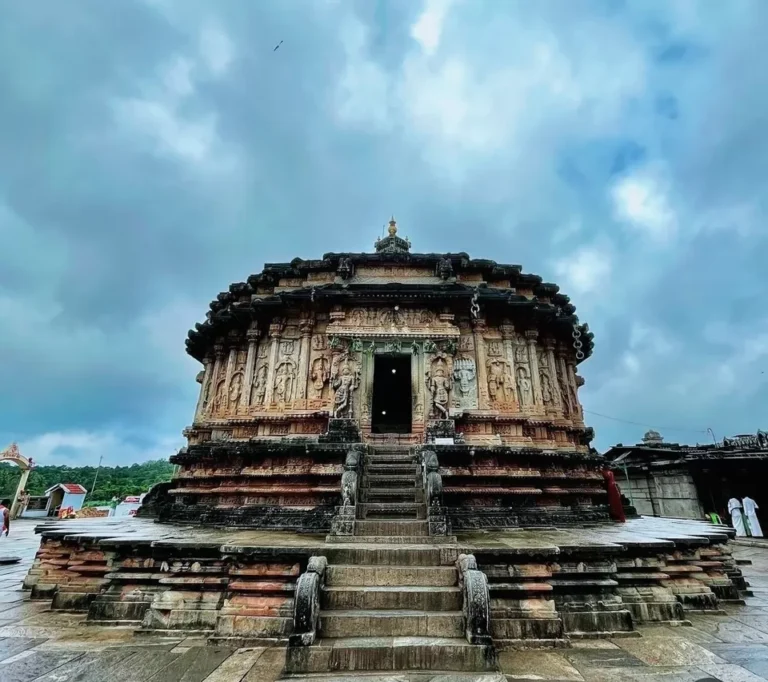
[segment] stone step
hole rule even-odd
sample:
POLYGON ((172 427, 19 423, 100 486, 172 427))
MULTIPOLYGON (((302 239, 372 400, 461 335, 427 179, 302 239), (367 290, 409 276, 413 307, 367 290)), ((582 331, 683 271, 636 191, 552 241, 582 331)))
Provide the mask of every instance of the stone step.
POLYGON ((364 469, 368 473, 372 473, 380 471, 386 473, 396 471, 401 471, 404 473, 416 474, 419 468, 415 462, 409 461, 397 462, 386 462, 380 463, 366 462, 364 469))
POLYGON ((426 519, 426 503, 400 503, 396 504, 386 503, 368 503, 360 502, 357 506, 358 518, 362 520, 369 519, 426 519))
POLYGON ((452 566, 413 566, 403 565, 392 566, 350 565, 337 564, 328 566, 326 577, 326 586, 332 587, 341 586, 456 586, 458 577, 456 568, 452 566))
POLYGON ((320 635, 324 638, 359 637, 440 637, 459 638, 463 636, 463 615, 461 611, 449 612, 431 612, 400 610, 352 610, 348 611, 323 611, 320 615, 320 635))
POLYGON ((326 673, 290 674, 280 678, 278 682, 283 682, 289 680, 313 682, 353 682, 357 681, 370 682, 507 682, 507 677, 500 673, 482 673, 447 671, 419 671, 412 670, 408 671, 393 671, 381 673, 363 671, 346 673, 342 672, 326 673))
POLYGON ((428 536, 428 525, 427 521, 414 520, 359 520, 355 522, 355 536, 428 536))
POLYGON ((326 587, 321 590, 321 605, 324 610, 379 609, 397 609, 429 611, 456 611, 462 609, 462 594, 458 587, 397 586, 393 587, 376 586, 372 587, 355 586, 343 587, 326 587))
POLYGON ((406 475, 365 475, 363 478, 363 487, 372 489, 381 488, 403 488, 403 489, 416 487, 418 481, 413 473, 406 475))
POLYGON ((460 638, 401 637, 320 639, 310 647, 288 647, 285 667, 286 673, 377 670, 406 671, 419 670, 484 672, 497 670, 495 651, 490 647, 472 645, 460 638))
MULTIPOLYGON (((433 545, 390 547, 385 545, 379 546, 372 544, 360 544, 358 539, 358 544, 349 544, 345 543, 329 544, 322 551, 331 565, 380 566, 453 566, 458 556, 458 548, 440 548, 433 545)), ((339 538, 333 538, 334 543, 339 538)))
POLYGON ((403 544, 426 545, 448 545, 456 543, 456 536, 347 536, 338 535, 340 536, 326 536, 326 544, 353 544, 364 545, 377 544, 396 545, 403 544))
POLYGON ((423 492, 421 488, 414 487, 406 488, 366 488, 362 487, 360 493, 364 502, 420 502, 423 497, 423 492))
POLYGON ((363 461, 364 465, 393 464, 403 465, 408 464, 414 466, 417 464, 417 458, 411 455, 387 454, 381 454, 379 455, 370 455, 365 457, 363 461))

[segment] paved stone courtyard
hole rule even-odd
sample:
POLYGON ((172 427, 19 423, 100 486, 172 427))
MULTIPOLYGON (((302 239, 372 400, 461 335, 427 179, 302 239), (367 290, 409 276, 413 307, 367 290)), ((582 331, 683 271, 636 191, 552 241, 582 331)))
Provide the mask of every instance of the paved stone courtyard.
MULTIPOLYGON (((85 625, 85 614, 50 613, 47 603, 25 602, 21 584, 39 543, 33 529, 39 521, 14 521, 10 538, 0 538, 0 557, 11 555, 21 557, 21 563, 0 566, 0 682, 103 682, 269 682, 280 677, 284 662, 283 648, 229 648, 206 645, 205 640, 134 635, 132 629, 106 628, 85 625)), ((499 657, 506 680, 527 680, 593 682, 624 680, 643 682, 693 682, 706 679, 727 682, 755 682, 768 679, 768 549, 739 546, 734 556, 754 562, 742 567, 755 595, 743 606, 725 606, 726 616, 690 616, 693 627, 641 627, 641 636, 610 640, 575 641, 571 649, 504 651, 499 657)), ((501 680, 499 676, 408 674, 359 675, 360 679, 378 682, 501 680)))

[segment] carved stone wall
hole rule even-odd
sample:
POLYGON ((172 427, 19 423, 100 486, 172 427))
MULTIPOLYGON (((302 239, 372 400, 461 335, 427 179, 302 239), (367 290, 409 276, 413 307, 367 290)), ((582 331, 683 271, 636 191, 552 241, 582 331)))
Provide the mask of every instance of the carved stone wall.
MULTIPOLYGON (((568 346, 511 320, 485 316, 456 317, 449 309, 399 305, 348 305, 336 305, 326 310, 286 310, 283 314, 223 338, 206 357, 199 377, 200 393, 192 431, 214 427, 220 438, 307 436, 314 439, 322 429, 320 422, 306 419, 309 413, 324 418, 350 418, 356 420, 364 435, 370 433, 374 359, 377 353, 409 354, 412 358, 413 433, 422 434, 429 420, 454 419, 467 441, 482 444, 525 444, 540 448, 587 449, 569 428, 583 428, 583 416, 577 392, 583 380, 575 373, 575 362, 568 346)), ((199 434, 190 437, 190 442, 201 442, 199 434)))

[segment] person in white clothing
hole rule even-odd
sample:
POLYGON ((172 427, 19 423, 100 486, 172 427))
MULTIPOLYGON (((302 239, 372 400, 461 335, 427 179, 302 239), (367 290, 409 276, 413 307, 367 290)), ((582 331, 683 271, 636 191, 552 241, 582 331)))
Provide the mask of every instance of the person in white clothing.
POLYGON ((744 514, 746 518, 751 537, 763 537, 762 530, 756 512, 759 507, 754 500, 749 497, 745 497, 742 501, 744 514))
POLYGON ((746 536, 746 532, 742 512, 742 503, 736 498, 734 497, 728 500, 728 509, 731 516, 733 526, 736 531, 736 535, 740 537, 746 536))

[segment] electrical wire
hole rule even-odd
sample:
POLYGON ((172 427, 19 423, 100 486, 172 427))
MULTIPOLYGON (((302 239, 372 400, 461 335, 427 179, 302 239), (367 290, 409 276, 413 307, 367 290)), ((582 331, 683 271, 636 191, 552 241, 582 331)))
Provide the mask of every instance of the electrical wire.
POLYGON ((659 426, 618 418, 584 409, 583 411, 586 413, 614 421, 640 426, 660 431, 680 431, 692 433, 707 433, 707 429, 694 429, 678 427, 659 426))

